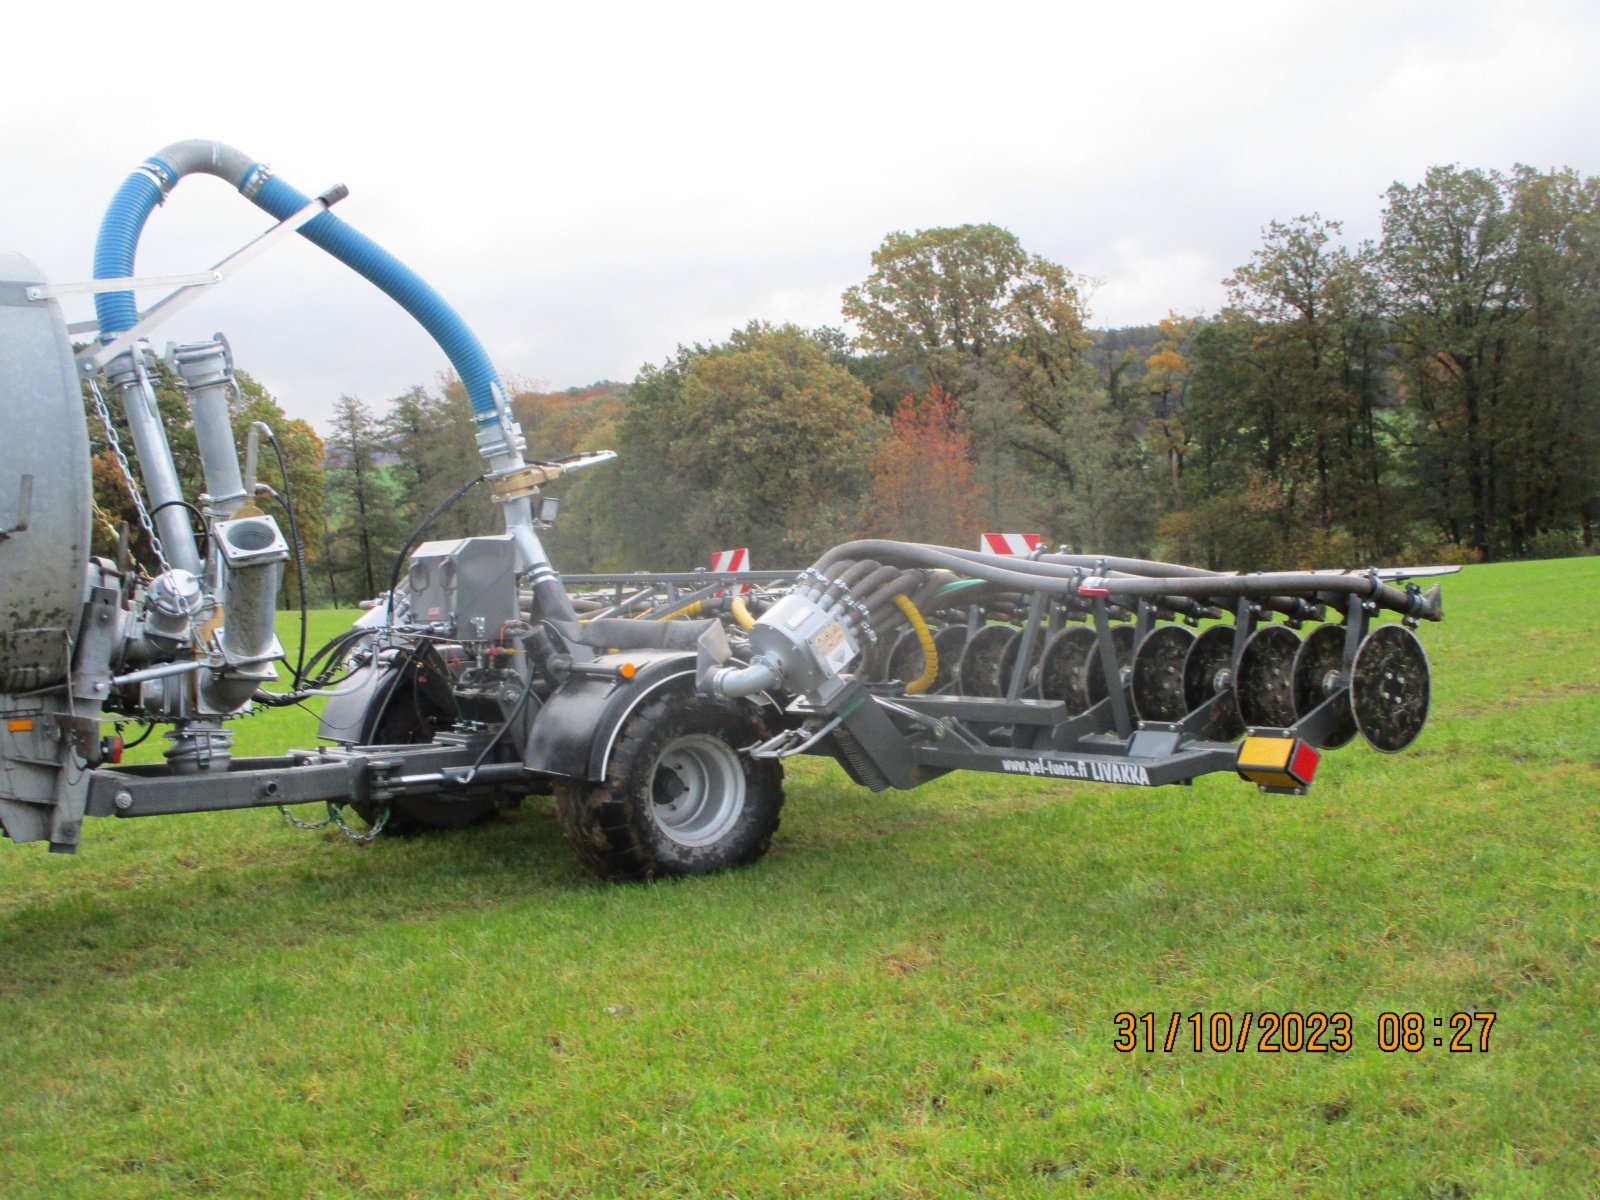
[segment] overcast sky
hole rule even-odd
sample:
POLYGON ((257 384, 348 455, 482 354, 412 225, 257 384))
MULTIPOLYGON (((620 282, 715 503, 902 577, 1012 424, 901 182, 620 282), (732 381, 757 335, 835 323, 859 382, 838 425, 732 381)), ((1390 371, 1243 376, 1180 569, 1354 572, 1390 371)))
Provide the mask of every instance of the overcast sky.
MULTIPOLYGON (((1507 169, 1517 162, 1600 171, 1600 3, 1499 0, 1095 4, 620 4, 246 6, 152 2, 23 7, 7 14, 7 97, 0 125, 0 247, 28 254, 56 283, 88 278, 100 213, 123 177, 145 156, 183 137, 217 138, 239 147, 309 194, 346 183, 340 214, 420 272, 463 314, 506 376, 562 387, 633 376, 683 343, 720 340, 751 319, 840 325, 839 294, 870 272, 870 254, 888 231, 992 221, 1013 231, 1027 249, 1101 281, 1091 301, 1096 325, 1124 325, 1218 309, 1224 277, 1258 246, 1265 223, 1315 211, 1344 221, 1352 239, 1377 235, 1384 189, 1441 163, 1507 169)), ((324 425, 329 401, 344 391, 378 404, 446 367, 441 351, 386 297, 308 244, 294 238, 163 328, 160 341, 227 332, 237 356, 294 414, 324 425)), ((265 217, 217 179, 187 179, 148 224, 137 267, 150 274, 207 267, 265 228, 265 217)))

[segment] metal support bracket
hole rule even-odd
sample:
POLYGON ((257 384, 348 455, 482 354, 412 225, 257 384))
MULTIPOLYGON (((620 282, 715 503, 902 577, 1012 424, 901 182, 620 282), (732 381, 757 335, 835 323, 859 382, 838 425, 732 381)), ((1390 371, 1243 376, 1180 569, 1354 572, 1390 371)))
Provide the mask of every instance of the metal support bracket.
POLYGON ((75 284, 30 286, 27 293, 31 300, 45 300, 57 295, 129 290, 136 286, 188 280, 144 313, 136 325, 118 334, 112 341, 87 349, 76 357, 82 375, 92 377, 114 358, 130 349, 158 324, 199 299, 206 289, 222 281, 276 243, 314 219, 349 193, 343 185, 337 185, 215 265, 210 271, 164 279, 127 278, 75 284))

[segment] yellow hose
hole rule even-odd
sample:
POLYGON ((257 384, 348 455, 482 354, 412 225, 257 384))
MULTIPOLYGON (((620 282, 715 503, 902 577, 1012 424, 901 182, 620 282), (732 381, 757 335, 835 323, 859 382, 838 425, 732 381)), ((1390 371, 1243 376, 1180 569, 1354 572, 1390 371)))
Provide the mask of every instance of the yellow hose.
POLYGON ((751 613, 745 600, 742 596, 735 596, 731 602, 731 611, 734 618, 741 629, 748 630, 755 624, 755 619, 751 613))
POLYGON ((907 684, 906 691, 908 695, 920 694, 934 683, 938 673, 938 658, 933 636, 920 612, 904 594, 893 597, 895 604, 906 617, 917 636, 923 650, 925 666, 921 677, 907 684))
POLYGON ((692 616, 700 612, 702 607, 702 601, 694 601, 670 612, 664 614, 654 619, 663 621, 672 619, 682 616, 692 616))

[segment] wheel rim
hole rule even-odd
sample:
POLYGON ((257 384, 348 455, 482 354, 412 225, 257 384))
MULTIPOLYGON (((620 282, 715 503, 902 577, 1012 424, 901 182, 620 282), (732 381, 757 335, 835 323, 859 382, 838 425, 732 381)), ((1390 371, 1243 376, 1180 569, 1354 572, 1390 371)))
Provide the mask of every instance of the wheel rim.
POLYGON ((683 846, 701 846, 714 843, 728 834, 744 809, 746 789, 745 773, 735 750, 721 739, 710 735, 691 735, 672 740, 659 755, 651 779, 651 795, 656 823, 667 837, 683 846))

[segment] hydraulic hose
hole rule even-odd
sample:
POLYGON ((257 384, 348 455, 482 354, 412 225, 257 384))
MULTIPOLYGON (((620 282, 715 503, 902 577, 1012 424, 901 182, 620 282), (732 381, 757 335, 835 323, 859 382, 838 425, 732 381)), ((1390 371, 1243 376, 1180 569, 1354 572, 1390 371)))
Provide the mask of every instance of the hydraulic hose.
MULTIPOLYGON (((283 220, 308 205, 311 199, 238 150, 216 141, 193 140, 174 143, 143 161, 116 192, 102 222, 95 250, 95 279, 131 277, 140 233, 151 212, 185 175, 196 173, 212 174, 235 186, 245 197, 277 219, 283 220)), ((482 344, 443 297, 410 268, 332 213, 326 211, 300 228, 299 233, 375 284, 422 324, 443 350, 465 386, 478 426, 493 425, 498 419, 504 388, 482 344)), ((134 327, 139 317, 132 291, 98 294, 94 303, 103 339, 134 327)))

